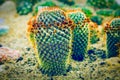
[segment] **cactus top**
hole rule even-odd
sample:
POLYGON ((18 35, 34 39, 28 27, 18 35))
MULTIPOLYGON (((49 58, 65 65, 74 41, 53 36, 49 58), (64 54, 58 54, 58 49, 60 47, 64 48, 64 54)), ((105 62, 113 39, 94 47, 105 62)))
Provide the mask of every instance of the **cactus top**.
POLYGON ((61 28, 65 28, 72 27, 72 25, 73 25, 71 20, 68 18, 67 17, 64 11, 56 7, 48 7, 41 9, 38 13, 38 14, 36 18, 36 22, 37 22, 39 26, 49 28, 51 26, 56 26, 61 28))
POLYGON ((67 11, 68 18, 69 16, 71 20, 74 20, 72 21, 76 24, 81 24, 89 21, 86 16, 80 9, 75 9, 77 10, 71 10, 67 11))
POLYGON ((109 22, 105 28, 105 30, 106 30, 109 31, 107 30, 112 31, 120 31, 120 18, 115 18, 113 19, 109 22))

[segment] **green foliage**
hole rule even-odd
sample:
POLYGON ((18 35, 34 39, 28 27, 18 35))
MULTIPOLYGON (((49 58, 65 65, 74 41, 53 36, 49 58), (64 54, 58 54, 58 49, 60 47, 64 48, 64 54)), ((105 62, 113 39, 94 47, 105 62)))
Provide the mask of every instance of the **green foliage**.
POLYGON ((116 18, 111 21, 110 24, 109 24, 111 28, 107 28, 107 57, 113 57, 118 55, 118 51, 117 51, 118 50, 118 46, 116 44, 120 43, 120 18, 116 18), (111 29, 111 28, 113 28, 111 29))
POLYGON ((113 16, 113 12, 115 12, 111 9, 99 9, 101 10, 97 10, 96 13, 97 15, 106 16, 113 16))
POLYGON ((92 19, 90 20, 96 23, 96 24, 101 25, 103 20, 104 19, 100 16, 93 16, 89 19, 92 19))

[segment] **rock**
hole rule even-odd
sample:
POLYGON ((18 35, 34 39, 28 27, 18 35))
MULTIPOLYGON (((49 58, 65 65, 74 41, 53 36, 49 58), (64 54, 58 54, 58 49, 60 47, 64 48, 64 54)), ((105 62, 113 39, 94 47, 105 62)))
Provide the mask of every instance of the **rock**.
POLYGON ((14 50, 6 47, 0 47, 0 62, 8 61, 9 62, 11 60, 15 60, 19 58, 21 56, 19 51, 18 50, 14 50))
POLYGON ((2 44, 0 44, 0 47, 2 47, 2 44))
POLYGON ((6 25, 0 25, 0 36, 7 34, 9 30, 9 27, 6 25))

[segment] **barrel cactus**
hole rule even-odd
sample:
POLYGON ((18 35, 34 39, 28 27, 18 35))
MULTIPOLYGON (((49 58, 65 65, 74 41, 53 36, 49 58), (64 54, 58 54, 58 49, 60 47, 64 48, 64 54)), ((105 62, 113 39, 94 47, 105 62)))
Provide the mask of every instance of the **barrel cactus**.
POLYGON ((42 8, 39 13, 38 13, 36 17, 34 17, 30 20, 28 24, 29 24, 27 32, 27 34, 30 40, 31 41, 36 52, 36 56, 38 60, 40 67, 40 69, 43 74, 48 74, 46 75, 52 76, 61 75, 66 73, 68 66, 69 68, 69 63, 71 51, 72 44, 71 46, 72 40, 72 36, 71 32, 73 25, 71 21, 66 16, 65 12, 58 8, 42 8))
POLYGON ((87 22, 87 19, 85 15, 82 11, 78 10, 69 10, 67 14, 70 19, 74 22, 75 26, 72 32, 73 36, 73 40, 72 51, 73 51, 72 58, 75 60, 80 61, 84 60, 85 56, 85 54, 87 50, 89 39, 89 30, 87 22))
POLYGON ((109 57, 113 57, 118 55, 118 49, 120 46, 118 46, 116 45, 120 43, 120 18, 116 18, 114 19, 107 25, 105 29, 106 31, 106 40, 107 54, 108 59, 109 57))

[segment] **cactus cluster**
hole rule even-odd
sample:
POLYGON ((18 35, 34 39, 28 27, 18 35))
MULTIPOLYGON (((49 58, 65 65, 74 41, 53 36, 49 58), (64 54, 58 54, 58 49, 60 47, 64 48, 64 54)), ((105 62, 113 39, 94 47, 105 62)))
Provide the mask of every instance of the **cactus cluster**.
POLYGON ((69 18, 75 23, 75 27, 72 33, 73 35, 73 43, 72 50, 73 52, 72 57, 74 60, 81 61, 85 58, 85 54, 87 50, 89 38, 89 31, 88 24, 86 22, 86 17, 84 13, 79 10, 74 10, 76 11, 72 10, 74 11, 69 11, 68 14, 69 18))
POLYGON ((105 29, 106 33, 106 40, 107 54, 108 59, 109 57, 113 57, 118 55, 118 49, 120 46, 118 46, 116 45, 120 43, 120 18, 116 18, 111 21, 110 22, 106 27, 105 29))
POLYGON ((47 8, 42 8, 38 14, 30 20, 28 24, 29 26, 27 32, 27 34, 30 40, 31 41, 36 52, 36 56, 39 62, 41 72, 50 76, 60 75, 65 74, 69 66, 71 56, 71 52, 73 55, 72 55, 74 59, 79 61, 84 59, 85 55, 85 54, 87 51, 89 36, 89 30, 87 20, 85 14, 78 10, 73 11, 75 10, 66 11, 66 12, 58 8, 51 7, 45 7, 47 8))

